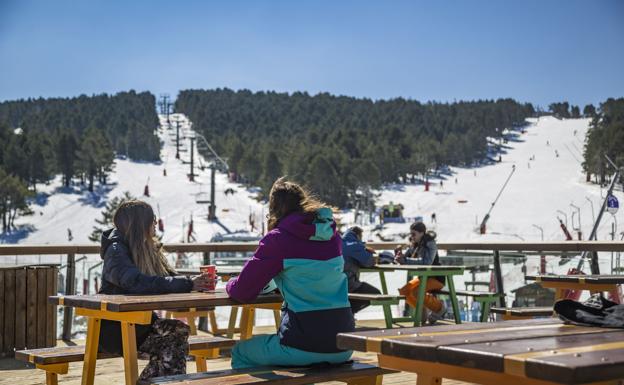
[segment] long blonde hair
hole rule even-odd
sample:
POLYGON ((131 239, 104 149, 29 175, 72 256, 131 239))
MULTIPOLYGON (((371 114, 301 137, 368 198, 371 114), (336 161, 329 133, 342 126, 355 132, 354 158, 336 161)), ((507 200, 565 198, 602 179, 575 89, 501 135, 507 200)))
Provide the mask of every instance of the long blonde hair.
POLYGON ((168 276, 176 273, 174 269, 170 266, 165 257, 162 248, 162 244, 150 234, 156 220, 152 207, 145 202, 138 200, 131 200, 122 203, 117 209, 113 217, 113 222, 116 229, 121 232, 129 247, 132 259, 135 264, 142 273, 153 276, 168 276))
POLYGON ((268 231, 274 229, 278 224, 280 220, 289 214, 296 212, 313 215, 321 208, 332 208, 315 197, 307 190, 298 184, 287 180, 286 177, 281 177, 275 181, 270 191, 269 200, 268 231))

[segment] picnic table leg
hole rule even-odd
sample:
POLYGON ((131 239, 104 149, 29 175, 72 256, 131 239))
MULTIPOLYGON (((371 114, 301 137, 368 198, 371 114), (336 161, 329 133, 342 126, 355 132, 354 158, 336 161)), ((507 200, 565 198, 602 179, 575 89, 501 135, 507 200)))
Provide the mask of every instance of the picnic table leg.
POLYGON ((388 294, 387 286, 384 272, 383 271, 379 271, 382 294, 388 294))
POLYGON ((453 276, 451 275, 447 275, 447 284, 449 291, 450 298, 454 314, 454 316, 456 324, 461 324, 461 320, 459 308, 456 291, 455 290, 453 276))
POLYGON ((122 339, 124 364, 125 380, 126 385, 135 385, 138 378, 136 335, 135 324, 130 322, 122 321, 121 324, 122 339))
POLYGON ((87 334, 84 359, 81 383, 83 385, 93 385, 94 381, 95 367, 97 358, 99 338, 101 319, 93 317, 88 318, 87 334))
POLYGON ((420 326, 422 323, 422 311, 423 309, 426 290, 426 283, 427 277, 420 276, 420 283, 418 289, 418 293, 416 305, 413 316, 414 322, 414 326, 420 326))
POLYGON ((216 315, 214 310, 210 310, 209 312, 208 310, 208 316, 210 324, 210 328, 213 335, 219 334, 220 330, 216 319, 216 315))
POLYGON ((242 310, 240 325, 240 340, 246 340, 252 337, 253 333, 254 320, 255 312, 255 307, 250 305, 245 305, 242 310))
MULTIPOLYGON (((388 328, 392 328, 393 324, 393 319, 390 305, 388 304, 382 304, 382 308, 384 313, 384 317, 387 329, 388 328)), ((385 273, 383 271, 379 271, 379 272, 381 287, 382 294, 388 294, 387 285, 385 277, 385 273)))
POLYGON ((197 335, 197 333, 196 318, 193 316, 187 316, 187 322, 190 329, 190 335, 197 335))
MULTIPOLYGON (((233 338, 234 333, 236 328, 236 323, 238 315, 238 312, 239 306, 232 306, 231 308, 228 326, 227 334, 227 338, 233 338)), ((242 324, 242 319, 241 321, 241 326, 242 324)))
POLYGON ((480 322, 487 322, 489 316, 491 303, 488 299, 488 301, 482 301, 481 304, 481 317, 480 322))

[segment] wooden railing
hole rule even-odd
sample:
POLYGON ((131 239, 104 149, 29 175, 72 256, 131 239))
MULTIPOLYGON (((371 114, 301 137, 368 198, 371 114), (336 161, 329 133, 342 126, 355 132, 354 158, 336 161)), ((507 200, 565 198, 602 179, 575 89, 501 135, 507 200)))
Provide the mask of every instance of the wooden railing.
MULTIPOLYGON (((591 257, 597 259, 597 252, 624 252, 624 242, 611 241, 569 241, 565 242, 439 242, 437 245, 439 250, 454 251, 492 251, 494 270, 496 280, 497 292, 504 293, 504 289, 500 261, 501 252, 526 253, 532 254, 553 252, 574 253, 588 252, 591 257)), ((82 244, 84 245, 0 245, 0 263, 4 263, 2 256, 37 255, 67 255, 66 295, 75 294, 75 254, 100 254, 100 245, 82 244)), ((210 253, 217 252, 253 252, 257 247, 257 243, 173 243, 164 245, 165 252, 196 252, 203 253, 203 262, 206 264, 210 263, 210 253)), ((366 244, 376 250, 392 250, 401 245, 406 245, 406 242, 372 242, 366 244)), ((63 338, 68 340, 71 334, 72 314, 71 308, 64 309, 63 338)), ((503 296, 501 305, 505 305, 503 296)))

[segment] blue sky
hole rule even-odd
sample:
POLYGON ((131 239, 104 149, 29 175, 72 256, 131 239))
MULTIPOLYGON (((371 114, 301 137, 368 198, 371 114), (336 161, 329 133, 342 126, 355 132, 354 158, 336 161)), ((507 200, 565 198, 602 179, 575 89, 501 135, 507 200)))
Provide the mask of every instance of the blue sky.
POLYGON ((509 97, 546 106, 549 102, 567 100, 574 104, 598 103, 609 97, 624 97, 624 1, 513 1, 509 0, 473 1, 192 1, 134 1, 0 0, 0 100, 33 97, 70 96, 135 89, 175 95, 179 89, 227 87, 237 89, 321 92, 379 99, 403 97, 426 101, 446 101, 509 97))

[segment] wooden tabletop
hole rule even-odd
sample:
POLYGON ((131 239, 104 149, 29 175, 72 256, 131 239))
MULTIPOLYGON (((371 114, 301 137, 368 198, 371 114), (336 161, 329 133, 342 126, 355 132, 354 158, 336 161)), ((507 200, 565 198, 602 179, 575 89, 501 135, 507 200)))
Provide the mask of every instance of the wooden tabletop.
MULTIPOLYGON (((105 310, 115 312, 140 311, 163 310, 174 310, 182 308, 204 308, 214 306, 223 306, 240 305, 242 304, 230 298, 227 294, 224 289, 218 289, 213 292, 199 292, 170 294, 148 295, 103 295, 105 294, 91 295, 55 296, 48 297, 50 304, 97 310, 105 310)), ((259 295, 254 301, 245 304, 255 304, 278 303, 283 301, 281 295, 277 294, 259 295)))
POLYGON ((566 384, 572 384, 619 379, 624 377, 624 330, 564 325, 559 319, 541 319, 453 325, 414 328, 392 329, 339 334, 336 340, 339 348, 370 352, 421 362, 430 362, 466 368, 482 370, 566 384))
POLYGON ((370 268, 365 269, 372 270, 393 271, 397 270, 406 271, 412 271, 416 272, 421 271, 442 271, 447 272, 452 271, 463 272, 466 268, 463 266, 456 266, 434 265, 436 266, 428 265, 419 265, 397 264, 378 264, 370 268))
POLYGON ((551 282, 574 283, 597 284, 624 284, 624 275, 526 275, 526 280, 541 282, 551 282))

